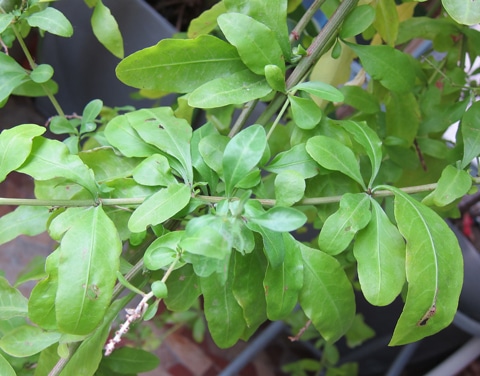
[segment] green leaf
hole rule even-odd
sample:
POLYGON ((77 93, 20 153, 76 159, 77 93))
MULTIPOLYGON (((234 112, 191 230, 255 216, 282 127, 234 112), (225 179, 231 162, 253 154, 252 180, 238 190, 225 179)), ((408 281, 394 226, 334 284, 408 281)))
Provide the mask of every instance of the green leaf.
POLYGON ((172 168, 176 169, 178 173, 182 176, 186 183, 193 183, 193 174, 190 150, 190 143, 192 135, 192 131, 191 127, 186 120, 175 117, 173 111, 170 107, 159 107, 157 108, 140 110, 147 116, 143 122, 136 122, 133 126, 143 140, 152 145, 156 146, 162 154, 166 154, 172 168))
POLYGON ((78 134, 78 132, 77 128, 73 125, 71 121, 67 120, 65 117, 61 116, 55 116, 50 119, 49 128, 50 131, 55 134, 78 134))
POLYGON ((236 134, 226 146, 222 162, 223 166, 223 172, 225 183, 225 189, 227 196, 231 196, 237 183, 239 183, 247 173, 255 167, 262 157, 267 143, 265 129, 259 125, 253 125, 236 134))
POLYGON ((222 14, 226 12, 225 6, 223 2, 219 2, 214 4, 211 8, 206 10, 196 18, 191 21, 188 27, 187 34, 188 38, 193 39, 201 35, 209 34, 217 25, 217 18, 222 14))
POLYGON ((51 214, 48 208, 44 207, 26 206, 19 206, 14 211, 7 214, 0 218, 0 244, 6 243, 20 235, 35 236, 45 231, 47 221, 51 214))
POLYGON ((272 89, 268 84, 264 77, 255 74, 248 70, 244 70, 230 74, 232 75, 217 78, 200 86, 193 91, 188 98, 188 104, 193 107, 202 108, 214 108, 221 107, 232 104, 241 104, 248 101, 263 97, 270 93, 272 89))
POLYGON ((220 260, 224 260, 231 250, 233 241, 233 236, 231 232, 231 227, 228 221, 224 221, 221 217, 217 217, 212 215, 206 215, 192 219, 189 221, 186 227, 184 238, 180 241, 180 247, 195 255, 199 255, 203 257, 214 258, 220 260))
POLYGON ((417 99, 413 93, 400 93, 391 92, 386 103, 386 122, 387 136, 395 137, 405 140, 405 146, 411 146, 413 143, 419 129, 420 123, 420 112, 417 99))
POLYGON ((46 277, 45 267, 46 257, 37 255, 32 258, 24 267, 20 272, 17 277, 15 282, 14 287, 17 287, 27 282, 32 281, 40 280, 42 278, 46 277))
POLYGON ((99 100, 100 99, 96 99, 89 102, 85 107, 82 113, 81 124, 81 133, 85 133, 96 128, 95 119, 99 116, 101 111, 103 107, 103 101, 99 100))
POLYGON ((382 161, 382 144, 376 132, 375 132, 364 122, 345 121, 341 123, 341 126, 352 135, 356 142, 363 146, 368 157, 369 157, 372 168, 372 174, 368 184, 371 188, 380 168, 382 161))
POLYGON ((395 193, 395 218, 400 232, 407 242, 406 265, 406 276, 408 284, 408 289, 404 309, 398 321, 390 345, 399 345, 420 340, 441 330, 451 323, 456 312, 463 279, 463 260, 457 239, 443 219, 430 209, 419 203, 397 188, 382 186, 378 189, 389 189, 395 193))
POLYGON ((3 13, 5 14, 0 14, 0 33, 2 33, 8 28, 15 17, 15 15, 10 13, 3 13))
POLYGON ((175 182, 175 178, 172 174, 167 158, 159 154, 154 154, 145 159, 134 169, 132 174, 135 181, 140 184, 150 186, 163 186, 165 187, 175 182))
POLYGON ((266 313, 266 308, 265 295, 262 281, 265 274, 265 259, 261 253, 253 252, 245 255, 235 252, 231 255, 234 259, 233 273, 232 292, 237 302, 242 308, 243 312, 243 316, 249 332, 255 331, 267 318, 266 313))
POLYGON ((469 25, 474 25, 480 23, 480 6, 477 2, 473 1, 465 0, 442 0, 443 6, 447 12, 454 20, 460 24, 469 25))
POLYGON ((269 261, 263 282, 267 307, 267 315, 270 320, 282 320, 292 312, 298 301, 298 296, 303 284, 303 264, 302 257, 298 242, 289 234, 279 234, 284 242, 286 250, 284 260, 282 257, 282 262, 275 265, 269 261))
POLYGON ((293 96, 287 96, 291 107, 293 120, 298 127, 302 129, 309 130, 315 128, 319 123, 322 117, 322 110, 318 106, 312 99, 308 98, 304 98, 293 96))
POLYGON ((422 202, 428 206, 433 200, 433 204, 440 207, 446 206, 458 199, 466 195, 472 187, 472 177, 468 172, 456 168, 448 164, 442 172, 441 176, 434 191, 429 194, 422 202))
POLYGON ((145 200, 133 213, 128 223, 129 229, 133 232, 141 232, 145 230, 147 226, 160 224, 172 217, 187 205, 191 197, 189 187, 183 184, 174 183, 165 188, 160 190, 145 200))
POLYGON ((272 30, 257 20, 244 14, 238 13, 226 13, 219 16, 217 20, 219 26, 228 41, 237 48, 239 54, 242 60, 250 70, 259 75, 264 75, 265 66, 270 65, 275 65, 279 67, 284 71, 285 67, 282 51, 278 43, 272 30))
POLYGON ((45 264, 45 271, 48 276, 37 284, 32 290, 28 304, 28 315, 30 320, 41 327, 48 330, 57 330, 56 316, 55 311, 55 301, 58 285, 58 264, 60 251, 58 249, 47 257, 45 264))
MULTIPOLYGON (((228 276, 224 284, 219 273, 214 273, 208 277, 201 279, 201 288, 204 299, 204 311, 210 334, 217 345, 221 348, 225 348, 233 346, 240 338, 246 329, 246 324, 244 320, 242 307, 239 305, 233 293, 232 287, 233 277, 233 267, 229 267, 228 276)), ((233 265, 233 256, 229 262, 233 265)))
POLYGON ((70 154, 66 146, 59 141, 42 138, 36 138, 33 142, 31 152, 25 162, 17 171, 27 174, 38 180, 47 180, 62 177, 85 188, 91 193, 93 197, 97 197, 98 189, 92 172, 82 161, 78 156, 70 154))
POLYGON ((10 56, 0 51, 0 65, 2 66, 2 70, 0 72, 0 107, 2 107, 1 103, 6 99, 7 99, 12 92, 17 86, 21 85, 28 76, 24 68, 19 64, 10 56))
POLYGON ((330 170, 339 171, 348 176, 360 184, 365 190, 366 188, 360 172, 359 164, 352 150, 338 141, 330 137, 322 136, 314 136, 307 141, 306 148, 307 151, 314 160, 320 165, 330 170))
POLYGON ((199 287, 199 283, 197 275, 194 272, 192 265, 187 264, 179 269, 173 271, 167 281, 167 285, 170 295, 164 299, 164 301, 168 309, 172 311, 186 311, 196 302, 201 292, 199 287))
POLYGON ((265 170, 276 173, 280 173, 286 170, 293 170, 299 173, 305 180, 318 174, 318 167, 316 163, 307 152, 304 144, 299 144, 284 152, 277 154, 268 165, 264 167, 265 170))
POLYGON ((352 194, 348 193, 343 195, 340 204, 340 208, 334 214, 327 218, 323 226, 318 239, 319 248, 324 252, 333 255, 337 255, 346 249, 357 232, 366 226, 370 220, 370 201, 369 196, 363 193, 352 194))
POLYGON ((293 231, 304 225, 308 219, 303 212, 293 208, 276 206, 270 209, 264 213, 254 217, 246 216, 244 217, 253 223, 271 230, 279 232, 288 232, 293 231))
POLYGON ((267 81, 271 88, 277 91, 284 93, 286 92, 285 74, 283 70, 279 67, 275 65, 270 64, 265 66, 265 70, 264 74, 267 81))
POLYGON ((134 126, 135 124, 142 123, 151 118, 151 115, 148 111, 142 110, 132 112, 117 116, 108 123, 105 130, 105 135, 109 143, 119 150, 123 154, 128 157, 147 157, 158 152, 157 148, 145 142, 139 135, 134 126))
POLYGON ((350 328, 355 316, 355 299, 352 286, 343 269, 336 259, 318 250, 313 249, 299 243, 302 255, 304 267, 304 279, 303 286, 300 292, 299 302, 304 312, 322 336, 327 342, 332 343, 339 339, 350 328))
POLYGON ((462 169, 466 167, 470 162, 480 154, 480 102, 474 102, 468 109, 463 116, 461 122, 461 131, 464 148, 463 156, 461 164, 462 169))
POLYGON ((147 351, 140 349, 128 347, 121 347, 113 352, 110 356, 103 358, 101 364, 116 373, 123 374, 134 374, 146 372, 154 370, 159 366, 160 361, 157 356, 147 351))
POLYGON ((41 64, 34 68, 34 69, 30 74, 30 78, 36 83, 44 83, 51 79, 53 75, 54 71, 52 66, 48 64, 41 64))
POLYGON ((249 1, 227 0, 224 1, 226 9, 230 12, 234 12, 246 14, 263 24, 273 31, 274 36, 281 47, 283 54, 287 60, 291 57, 291 48, 289 40, 289 33, 287 21, 287 1, 269 0, 257 0, 249 1))
POLYGON ((15 371, 7 360, 0 354, 0 374, 4 375, 5 376, 17 376, 15 371))
POLYGON ((115 19, 108 8, 103 4, 101 0, 97 0, 91 19, 92 30, 97 39, 115 56, 122 59, 124 56, 123 39, 115 19))
MULTIPOLYGON (((367 340, 375 337, 375 331, 369 326, 364 322, 364 318, 362 314, 356 314, 354 321, 352 325, 345 335, 346 341, 349 348, 353 348, 358 346, 362 344, 367 340)), ((355 370, 354 372, 342 374, 342 375, 357 374, 355 370)))
POLYGON ((154 281, 151 286, 152 291, 156 298, 162 299, 168 296, 168 289, 164 281, 154 281))
POLYGON ((305 190, 305 181, 301 175, 294 170, 286 170, 281 172, 276 176, 274 184, 275 191, 276 205, 283 206, 291 206, 295 203, 299 201, 303 198, 305 190))
POLYGON ((175 39, 164 39, 155 46, 138 51, 121 61, 116 70, 117 77, 126 84, 135 87, 148 90, 157 90, 168 92, 189 93, 200 86, 217 78, 224 77, 246 69, 239 56, 235 47, 213 36, 205 35, 194 39, 185 40, 175 39))
POLYGON ((33 139, 43 134, 46 130, 45 128, 32 124, 23 124, 9 129, 3 130, 0 134, 0 182, 4 180, 9 173, 22 165, 30 153, 33 139))
POLYGON ((391 303, 400 293, 405 282, 405 242, 397 229, 391 222, 376 200, 370 199, 372 211, 371 220, 365 228, 359 231, 356 237, 353 248, 354 255, 357 261, 357 266, 358 276, 363 294, 368 302, 377 306, 383 306, 391 303))
POLYGON ((3 277, 0 277, 0 320, 7 320, 13 317, 21 316, 23 317, 27 315, 27 299, 22 295, 20 291, 10 286, 9 282, 3 277))
POLYGON ((47 7, 41 11, 32 14, 27 17, 27 21, 29 25, 33 27, 37 27, 52 34, 64 37, 71 37, 73 33, 73 28, 71 24, 67 18, 58 10, 52 7, 47 7))
POLYGON ((415 71, 410 59, 405 53, 386 45, 378 46, 365 46, 348 43, 346 43, 360 58, 362 64, 366 71, 373 78, 377 80, 386 88, 394 92, 405 93, 412 90, 415 82, 415 71))
POLYGON ((395 1, 393 0, 385 0, 376 4, 375 13, 375 19, 373 25, 384 41, 389 45, 393 47, 395 43, 397 37, 399 25, 399 18, 395 1))
POLYGON ((355 108, 356 109, 368 114, 376 113, 380 111, 380 105, 378 99, 372 94, 366 91, 362 87, 356 86, 344 85, 340 90, 344 96, 344 103, 355 108))
POLYGON ((52 225, 59 222, 68 228, 61 241, 58 271, 58 288, 55 303, 56 316, 59 329, 67 333, 76 334, 87 334, 91 332, 102 322, 112 295, 114 284, 116 280, 116 272, 119 268, 119 258, 122 247, 115 225, 104 212, 101 206, 85 209, 70 208, 52 220, 52 225), (77 215, 73 217, 64 216, 68 211, 74 211, 77 215))
POLYGON ((152 270, 157 270, 169 265, 176 260, 177 252, 177 247, 184 233, 180 231, 175 231, 166 234, 156 239, 147 249, 144 256, 144 264, 147 269, 152 270))
MULTIPOLYGON (((219 180, 217 175, 214 169, 210 168, 208 164, 205 160, 200 150, 200 145, 203 139, 210 136, 218 133, 215 127, 212 122, 207 122, 206 124, 199 128, 194 131, 192 136, 191 143, 191 148, 192 164, 195 169, 200 175, 200 181, 206 181, 209 185, 211 187, 212 191, 216 191, 216 186, 219 180)), ((221 155, 223 155, 224 148, 229 139, 226 137, 224 146, 221 151, 221 155)), ((221 166, 221 162, 217 164, 221 166)))
POLYGON ((375 18, 375 8, 368 4, 357 6, 357 7, 350 12, 345 19, 342 25, 339 35, 342 39, 346 39, 350 37, 353 37, 361 33, 367 29, 373 22, 375 18))
POLYGON ((110 331, 112 322, 118 314, 132 298, 132 293, 120 299, 115 301, 107 308, 106 313, 102 315, 104 318, 101 324, 94 333, 83 341, 72 356, 63 370, 60 376, 79 375, 93 375, 97 369, 99 364, 102 359, 103 349, 110 331))
POLYGON ((8 354, 17 357, 27 357, 38 353, 44 349, 57 342, 60 338, 61 334, 56 332, 46 332, 39 328, 29 325, 23 325, 12 330, 5 334, 0 340, 0 348, 8 354))
POLYGON ((262 236, 265 254, 270 265, 274 267, 278 267, 282 263, 283 263, 286 251, 286 247, 284 239, 282 236, 282 233, 274 231, 256 224, 251 221, 247 223, 248 228, 258 233, 262 236))
POLYGON ((223 156, 226 146, 231 139, 225 136, 218 134, 211 134, 201 139, 198 146, 199 148, 199 152, 205 164, 209 167, 219 175, 222 176, 223 174, 223 167, 222 160, 223 156))
POLYGON ((307 81, 299 84, 290 89, 290 91, 298 90, 306 92, 315 96, 319 98, 334 102, 343 102, 344 97, 341 91, 329 84, 323 82, 315 81, 307 81))

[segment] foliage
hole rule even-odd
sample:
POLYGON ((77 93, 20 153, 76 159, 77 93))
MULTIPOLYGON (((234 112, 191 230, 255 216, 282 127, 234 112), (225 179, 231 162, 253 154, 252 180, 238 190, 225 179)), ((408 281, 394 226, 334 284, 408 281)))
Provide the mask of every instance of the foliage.
MULTIPOLYGON (((221 348, 249 338, 265 320, 288 320, 297 305, 319 334, 325 355, 321 366, 306 359, 288 368, 297 374, 327 366, 331 375, 353 372, 355 364, 335 368, 335 342, 344 335, 352 346, 373 335, 356 311, 355 293, 361 293, 372 305, 387 306, 404 292, 405 305, 389 344, 402 345, 436 333, 452 323, 463 281, 462 255, 458 243, 442 217, 458 215, 455 205, 478 182, 467 173, 472 159, 479 155, 479 106, 475 101, 477 90, 464 66, 467 55, 472 62, 477 57, 480 33, 463 25, 478 22, 478 14, 465 8, 478 6, 469 0, 444 0, 446 13, 434 18, 423 16, 421 3, 367 2, 357 6, 356 0, 328 1, 321 7, 330 19, 317 35, 310 20, 315 8, 304 10, 298 1, 224 0, 192 22, 186 37, 165 40, 122 59, 115 70, 120 81, 152 94, 178 93, 175 106, 144 109, 104 107, 100 99, 93 100, 76 116, 65 115, 55 99, 54 67, 36 64, 22 41, 32 28, 67 38, 74 32, 70 22, 46 1, 31 0, 0 7, 0 102, 3 106, 11 94, 49 97, 59 114, 49 121, 49 129, 64 141, 44 137, 45 127, 26 123, 0 133, 0 182, 15 170, 34 178, 36 200, 1 199, 0 203, 20 206, 1 219, 0 240, 4 244, 20 234, 34 235, 46 229, 59 246, 39 265, 39 260, 17 283, 38 280, 28 299, 4 279, 0 279, 0 364, 2 375, 25 374, 45 375, 76 374, 140 373, 156 367, 159 361, 143 350, 118 345, 132 322, 153 317, 161 300, 172 313, 197 308, 199 296, 211 336, 221 348), (114 319, 137 293, 143 298, 136 308, 128 309, 126 320, 106 344, 114 319), (405 51, 415 37, 431 41, 433 48, 417 61, 405 51), (27 70, 6 53, 17 39, 31 64, 27 70), (446 128, 460 120, 455 146, 441 139, 446 128), (363 67, 352 81, 346 82, 355 55, 363 67), (315 229, 307 243, 296 239, 306 228, 315 229), (200 109, 207 119, 201 126, 192 127, 200 109), (34 373, 21 368, 27 363, 37 363, 34 373), (361 35, 369 43, 360 45, 353 37, 361 35), (120 299, 119 293, 126 288, 132 292, 120 299), (297 22, 290 35, 287 24, 297 22)), ((84 1, 92 10, 92 28, 97 37, 116 57, 123 58, 123 45, 116 21, 101 0, 84 1)), ((195 312, 196 337, 201 338, 203 323, 195 312)))

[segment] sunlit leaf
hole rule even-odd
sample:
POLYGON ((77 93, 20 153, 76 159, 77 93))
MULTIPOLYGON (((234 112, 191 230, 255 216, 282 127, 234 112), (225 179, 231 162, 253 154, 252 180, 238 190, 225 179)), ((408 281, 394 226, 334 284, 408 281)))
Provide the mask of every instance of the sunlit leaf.
POLYGON ((9 173, 22 165, 30 153, 33 139, 43 134, 46 130, 45 128, 32 124, 23 124, 10 129, 3 130, 0 134, 0 182, 4 180, 8 173, 9 173))
POLYGON ((338 141, 332 138, 324 136, 314 136, 307 141, 306 150, 315 161, 327 169, 339 171, 350 177, 357 182, 364 188, 366 188, 360 170, 358 162, 352 150, 338 141))
POLYGON ((259 75, 264 75, 265 66, 270 65, 275 65, 284 70, 285 68, 282 51, 278 43, 272 30, 260 22, 242 13, 224 13, 217 20, 218 24, 228 41, 237 48, 239 54, 242 60, 250 70, 259 75))
POLYGON ((56 342, 60 339, 61 334, 56 332, 46 332, 37 327, 29 325, 24 325, 14 329, 3 336, 0 340, 0 348, 8 354, 17 357, 27 357, 38 353, 56 342))
POLYGON ((148 225, 156 225, 162 223, 173 216, 187 205, 191 197, 189 187, 183 184, 174 183, 165 188, 160 190, 145 200, 133 213, 128 223, 129 229, 133 232, 143 232, 148 225))
POLYGON ((191 92, 200 86, 217 78, 224 77, 246 69, 239 56, 235 47, 220 39, 209 35, 202 35, 195 39, 163 39, 156 45, 136 52, 121 61, 116 70, 116 74, 121 81, 131 86, 144 89, 184 93, 191 92))
POLYGON ((397 37, 399 25, 399 19, 397 11, 396 4, 394 0, 385 0, 380 2, 376 3, 375 12, 375 18, 373 24, 375 28, 385 42, 390 46, 394 46, 397 37))
POLYGON ((316 163, 308 153, 305 148, 305 144, 299 144, 284 152, 277 154, 268 165, 263 168, 268 171, 276 173, 279 173, 286 170, 293 170, 302 175, 304 179, 310 178, 318 174, 318 167, 316 163))
POLYGON ((390 221, 380 205, 374 200, 370 198, 372 211, 371 219, 367 226, 358 232, 354 243, 353 250, 357 263, 358 275, 363 294, 368 302, 374 305, 381 306, 389 304, 399 295, 405 282, 405 242, 395 226, 390 221))
POLYGON ((20 291, 11 286, 7 280, 3 277, 0 277, 0 320, 7 320, 13 317, 22 316, 27 316, 27 299, 22 295, 20 291))
POLYGON ((355 36, 361 33, 367 29, 371 25, 375 18, 375 9, 369 4, 364 4, 358 6, 349 13, 343 22, 342 27, 339 34, 341 38, 347 38, 355 36))
POLYGON ((33 13, 26 18, 29 25, 33 27, 37 27, 52 34, 64 37, 71 37, 73 33, 73 28, 70 22, 63 13, 56 9, 52 7, 48 7, 38 12, 33 13))
POLYGON ((350 327, 354 319, 355 313, 355 299, 352 286, 343 269, 336 259, 318 250, 310 248, 300 243, 299 242, 302 255, 304 267, 304 280, 303 287, 300 292, 299 302, 303 310, 326 341, 332 343, 339 339, 350 327))
POLYGON ((334 102, 343 102, 344 97, 342 93, 336 88, 329 84, 323 82, 317 81, 306 81, 308 82, 303 82, 293 87, 291 90, 297 90, 304 91, 317 97, 323 99, 334 102))
POLYGON ((408 288, 404 309, 398 321, 390 345, 399 345, 415 341, 438 332, 451 323, 456 312, 463 279, 463 259, 457 239, 446 223, 434 212, 398 189, 381 185, 380 189, 389 189, 395 193, 395 218, 400 232, 407 242, 406 273, 408 288))
POLYGON ((105 6, 101 0, 97 0, 91 19, 92 30, 97 39, 114 55, 119 58, 123 58, 124 54, 123 41, 117 22, 110 12, 109 8, 105 6))
POLYGON ((3 244, 13 239, 22 234, 24 235, 33 236, 40 234, 46 230, 46 223, 50 215, 49 209, 45 207, 25 206, 19 206, 14 211, 7 214, 0 218, 0 244, 3 244))
POLYGON ((308 130, 316 127, 319 123, 322 117, 322 110, 318 106, 312 99, 308 98, 304 98, 293 96, 289 96, 289 100, 292 112, 292 116, 295 123, 299 128, 308 130))
POLYGON ((307 220, 307 218, 304 213, 294 208, 277 206, 270 209, 264 213, 257 216, 251 217, 246 215, 246 219, 253 223, 271 230, 281 232, 288 232, 293 231, 304 225, 307 220))
POLYGON ((370 220, 370 200, 368 195, 362 193, 354 194, 347 193, 341 198, 339 210, 329 217, 328 217, 323 226, 318 239, 319 248, 324 252, 332 255, 336 255, 346 249, 357 232, 366 226, 370 220))
POLYGON ((456 21, 461 24, 468 25, 474 25, 480 23, 480 5, 476 1, 464 0, 442 0, 443 6, 449 15, 456 21))
POLYGON ((441 176, 434 191, 429 194, 422 202, 428 205, 432 202, 439 207, 445 206, 466 195, 472 186, 472 177, 468 172, 456 168, 450 165, 448 165, 442 172, 441 176))
POLYGON ((225 183, 225 189, 228 196, 231 195, 237 183, 241 181, 246 174, 255 167, 262 157, 267 143, 265 129, 259 125, 252 125, 239 133, 234 137, 231 140, 226 146, 222 162, 223 166, 223 172, 225 183))
POLYGON ((283 206, 290 206, 299 201, 303 198, 305 189, 305 181, 301 175, 294 170, 285 170, 278 174, 276 178, 274 183, 275 191, 276 205, 283 206))

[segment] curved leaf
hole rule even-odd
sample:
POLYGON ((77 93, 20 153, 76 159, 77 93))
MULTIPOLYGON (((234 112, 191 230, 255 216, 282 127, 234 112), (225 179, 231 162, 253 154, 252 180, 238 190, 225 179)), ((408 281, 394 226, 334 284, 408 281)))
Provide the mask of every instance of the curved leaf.
POLYGON ((34 13, 30 15, 26 18, 29 25, 33 27, 37 27, 52 34, 64 37, 71 37, 73 33, 73 28, 69 20, 58 10, 52 7, 48 7, 38 12, 34 13))
POLYGON ((255 167, 262 157, 267 143, 265 129, 259 125, 253 125, 236 134, 226 146, 222 162, 223 166, 223 172, 225 183, 225 189, 227 196, 231 195, 235 186, 244 178, 246 174, 255 167))
POLYGON ((381 148, 382 144, 376 132, 375 132, 364 122, 345 121, 341 123, 342 127, 353 136, 356 142, 363 146, 370 161, 372 168, 372 175, 369 181, 369 187, 372 187, 374 179, 376 178, 382 162, 382 150, 381 148))
POLYGON ((315 161, 322 166, 330 170, 335 170, 343 173, 356 181, 366 190, 366 187, 360 172, 359 164, 352 150, 347 147, 338 141, 332 138, 324 136, 316 136, 308 139, 306 146, 306 150, 315 161))
POLYGON ((10 285, 8 281, 4 277, 0 277, 0 320, 7 320, 13 317, 22 316, 27 316, 27 300, 20 291, 10 285))
POLYGON ((300 243, 299 242, 302 255, 304 267, 304 281, 303 286, 300 292, 299 302, 303 310, 326 341, 332 343, 339 339, 350 328, 355 316, 355 299, 352 286, 343 269, 336 259, 318 250, 310 248, 300 243))
POLYGON ((318 239, 319 248, 324 252, 333 255, 338 254, 346 249, 357 232, 366 226, 370 220, 370 201, 369 196, 363 193, 352 194, 348 193, 342 196, 340 203, 340 207, 338 211, 329 217, 328 217, 323 226, 318 239))
POLYGON ((395 216, 399 231, 407 242, 406 273, 408 289, 405 305, 402 313, 398 321, 390 345, 399 345, 415 341, 437 332, 444 328, 451 323, 456 311, 463 281, 463 259, 457 239, 446 223, 435 212, 416 201, 400 190, 394 187, 382 186, 381 189, 389 189, 395 193, 395 216))
POLYGON ((477 1, 465 0, 442 0, 442 4, 449 15, 456 21, 461 24, 468 25, 474 25, 480 23, 480 5, 477 1))
POLYGON ((468 172, 456 168, 450 165, 448 165, 442 172, 441 176, 434 191, 429 194, 422 202, 428 206, 433 200, 433 204, 440 207, 448 205, 467 194, 472 186, 472 177, 468 172))
POLYGON ((187 93, 192 91, 204 84, 218 78, 227 76, 246 69, 239 56, 235 47, 215 37, 208 35, 204 35, 194 39, 183 40, 177 39, 164 39, 155 46, 138 51, 122 60, 117 67, 116 72, 118 78, 126 84, 137 88, 170 92, 187 93))
POLYGON ((309 130, 315 128, 319 124, 322 117, 322 110, 312 99, 293 96, 287 96, 291 107, 293 120, 298 127, 302 129, 309 130))
POLYGON ((7 174, 19 167, 24 163, 30 153, 33 139, 43 134, 47 130, 43 127, 32 124, 23 124, 10 129, 3 130, 0 134, 0 182, 4 180, 7 174))
POLYGON ((354 255, 357 261, 357 270, 362 292, 368 302, 374 305, 383 306, 391 303, 400 293, 405 282, 405 242, 396 227, 392 224, 379 204, 374 199, 370 199, 372 210, 371 220, 365 228, 359 231, 356 237, 353 248, 354 255))
POLYGON ((191 197, 189 187, 183 184, 173 183, 166 188, 160 190, 145 200, 133 213, 129 220, 128 225, 129 229, 133 232, 141 232, 145 230, 147 226, 160 224, 172 217, 187 205, 191 197))
POLYGON ((293 231, 304 225, 306 223, 307 219, 306 215, 302 212, 294 208, 277 206, 270 209, 266 212, 254 217, 246 216, 247 220, 253 223, 271 230, 279 232, 288 232, 293 231))
POLYGON ((91 20, 92 30, 97 39, 114 55, 119 58, 123 58, 124 56, 123 39, 115 19, 108 8, 103 4, 101 0, 98 0, 94 8, 91 20))

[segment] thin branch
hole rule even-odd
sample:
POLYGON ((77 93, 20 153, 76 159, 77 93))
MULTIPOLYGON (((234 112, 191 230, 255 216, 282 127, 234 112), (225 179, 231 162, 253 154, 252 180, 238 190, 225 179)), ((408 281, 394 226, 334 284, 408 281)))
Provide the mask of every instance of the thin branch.
POLYGON ((320 7, 324 4, 326 0, 315 0, 309 8, 305 12, 292 31, 289 38, 290 44, 299 39, 299 37, 303 32, 306 27, 320 7))
POLYGON ((231 138, 241 130, 245 124, 248 118, 251 114, 255 108, 258 102, 258 99, 245 103, 242 111, 237 119, 235 123, 232 127, 228 135, 231 138))

